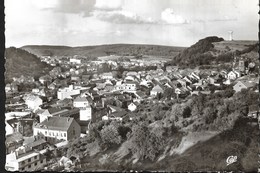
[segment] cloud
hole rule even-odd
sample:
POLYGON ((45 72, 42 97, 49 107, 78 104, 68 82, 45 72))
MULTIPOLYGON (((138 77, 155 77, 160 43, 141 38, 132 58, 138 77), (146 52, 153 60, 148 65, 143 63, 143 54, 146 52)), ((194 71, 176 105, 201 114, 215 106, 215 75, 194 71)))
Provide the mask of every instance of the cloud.
POLYGON ((129 24, 134 23, 139 24, 150 23, 157 23, 151 18, 145 18, 138 15, 132 12, 128 11, 119 10, 109 11, 103 11, 97 10, 92 13, 94 17, 100 20, 113 23, 120 24, 129 24))
POLYGON ((123 1, 121 0, 113 0, 108 2, 107 0, 96 0, 95 7, 96 9, 107 10, 112 10, 121 9, 122 5, 123 5, 123 1))
POLYGON ((237 21, 237 18, 235 17, 233 17, 225 15, 226 16, 221 16, 221 17, 210 20, 207 21, 212 22, 214 22, 217 21, 215 22, 220 21, 237 21))
POLYGON ((161 12, 161 20, 167 23, 168 24, 184 24, 190 22, 188 21, 181 16, 179 15, 174 14, 174 13, 173 9, 169 8, 165 9, 165 10, 161 12))
POLYGON ((87 15, 88 17, 93 10, 94 10, 94 5, 95 7, 96 0, 61 0, 56 0, 55 6, 47 8, 42 9, 45 10, 50 10, 55 12, 64 13, 72 13, 77 14, 75 13, 82 14, 86 17, 87 15))

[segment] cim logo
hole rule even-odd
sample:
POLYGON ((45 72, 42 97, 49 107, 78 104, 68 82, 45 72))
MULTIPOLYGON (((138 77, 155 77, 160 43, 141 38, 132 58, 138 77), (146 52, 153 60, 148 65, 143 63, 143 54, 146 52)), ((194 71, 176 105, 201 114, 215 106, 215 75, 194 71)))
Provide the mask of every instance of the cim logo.
POLYGON ((237 162, 237 156, 229 156, 226 160, 227 166, 233 163, 237 162))

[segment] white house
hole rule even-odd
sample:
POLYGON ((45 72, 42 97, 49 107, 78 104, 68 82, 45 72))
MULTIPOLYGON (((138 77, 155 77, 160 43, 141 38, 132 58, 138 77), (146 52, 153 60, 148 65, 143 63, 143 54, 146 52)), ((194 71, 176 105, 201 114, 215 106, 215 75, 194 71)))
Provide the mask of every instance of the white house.
POLYGON ((130 110, 132 112, 136 110, 137 108, 137 107, 134 103, 130 103, 128 106, 128 110, 130 110))
POLYGON ((60 100, 62 100, 66 98, 71 98, 72 95, 76 95, 81 93, 83 91, 89 89, 85 87, 80 87, 80 86, 78 87, 71 85, 69 87, 61 88, 57 91, 57 98, 60 100))
POLYGON ((77 97, 73 102, 73 106, 80 109, 80 121, 86 121, 91 119, 92 115, 92 109, 89 102, 86 97, 77 97))
POLYGON ((71 58, 70 61, 71 64, 81 64, 81 59, 73 58, 71 58))
POLYGON ((155 85, 151 91, 150 92, 151 97, 152 96, 156 96, 157 94, 162 93, 164 92, 163 87, 159 86, 161 85, 156 85, 156 87, 155 85))
POLYGON ((25 99, 25 103, 28 107, 30 109, 35 110, 39 108, 39 105, 40 107, 43 103, 43 101, 39 96, 31 95, 25 99))
POLYGON ((137 82, 133 81, 126 81, 125 83, 119 82, 121 83, 117 82, 118 83, 114 86, 114 90, 117 91, 119 90, 127 92, 131 92, 136 91, 139 86, 139 84, 137 82))
POLYGON ((76 138, 80 137, 81 129, 80 125, 77 122, 74 118, 66 117, 48 117, 48 119, 47 119, 41 123, 37 124, 33 127, 33 135, 36 136, 44 136, 44 137, 46 141, 54 139, 65 140, 67 141, 76 138))
POLYGON ((6 155, 6 160, 5 169, 8 171, 34 171, 43 169, 43 168, 46 164, 46 157, 39 152, 34 151, 29 147, 21 147, 17 149, 16 150, 16 151, 6 155))
POLYGON ((232 80, 234 80, 238 78, 239 76, 240 78, 240 73, 236 71, 230 71, 227 75, 227 79, 232 80))
POLYGON ((238 81, 233 87, 233 89, 237 92, 241 91, 243 89, 247 89, 255 86, 257 84, 253 82, 243 81, 238 81))
POLYGON ((106 72, 108 73, 104 73, 100 75, 102 79, 108 79, 109 80, 114 78, 114 76, 112 72, 106 72))

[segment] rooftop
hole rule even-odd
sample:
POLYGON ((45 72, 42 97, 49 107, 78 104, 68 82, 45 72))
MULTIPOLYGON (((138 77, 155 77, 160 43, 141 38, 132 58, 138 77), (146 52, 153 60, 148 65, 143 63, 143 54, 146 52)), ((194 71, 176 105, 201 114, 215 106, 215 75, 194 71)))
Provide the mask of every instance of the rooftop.
POLYGON ((63 117, 49 117, 49 118, 45 120, 41 123, 35 125, 36 128, 43 128, 47 129, 56 130, 67 131, 68 129, 71 125, 74 119, 75 118, 63 117))

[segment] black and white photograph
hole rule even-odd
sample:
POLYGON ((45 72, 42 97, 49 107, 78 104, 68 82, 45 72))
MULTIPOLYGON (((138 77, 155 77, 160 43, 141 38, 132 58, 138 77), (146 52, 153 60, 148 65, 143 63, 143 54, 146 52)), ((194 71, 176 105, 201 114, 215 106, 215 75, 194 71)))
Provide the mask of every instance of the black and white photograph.
POLYGON ((260 66, 259 57, 259 0, 254 0, 5 0, 5 51, 4 55, 5 61, 4 85, 5 93, 5 171, 32 172, 38 171, 73 172, 77 171, 88 172, 140 172, 144 171, 175 172, 205 172, 209 171, 260 172, 260 148, 259 83, 260 66))

